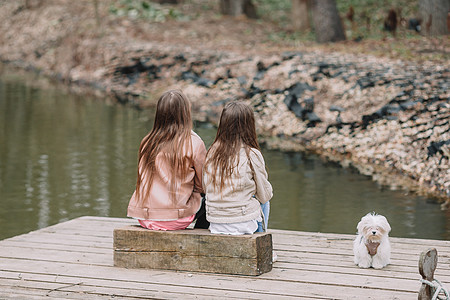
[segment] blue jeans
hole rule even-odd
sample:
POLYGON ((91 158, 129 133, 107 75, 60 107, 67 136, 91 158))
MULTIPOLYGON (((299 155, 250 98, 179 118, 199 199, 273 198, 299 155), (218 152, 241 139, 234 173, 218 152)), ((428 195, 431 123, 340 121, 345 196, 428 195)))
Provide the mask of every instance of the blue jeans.
POLYGON ((267 231, 268 226, 268 222, 270 210, 270 201, 268 201, 264 204, 261 204, 261 208, 263 212, 263 214, 265 229, 263 226, 263 222, 258 222, 258 228, 256 232, 263 232, 267 231))

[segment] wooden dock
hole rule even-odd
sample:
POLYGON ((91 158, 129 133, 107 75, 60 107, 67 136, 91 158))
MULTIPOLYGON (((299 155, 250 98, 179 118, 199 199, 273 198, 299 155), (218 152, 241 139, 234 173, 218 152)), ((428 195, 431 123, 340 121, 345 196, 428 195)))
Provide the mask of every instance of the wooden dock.
POLYGON ((39 230, 0 241, 0 299, 150 299, 189 299, 193 298, 210 299, 286 299, 290 298, 311 299, 416 299, 420 287, 418 265, 420 253, 431 247, 437 248, 439 257, 435 278, 441 281, 446 288, 450 289, 450 241, 397 238, 391 238, 392 254, 392 264, 381 270, 359 268, 353 264, 352 247, 353 235, 333 234, 272 230, 274 248, 279 257, 271 272, 256 277, 248 276, 121 268, 113 267, 113 229, 136 222, 129 219, 92 217, 82 217, 39 230))

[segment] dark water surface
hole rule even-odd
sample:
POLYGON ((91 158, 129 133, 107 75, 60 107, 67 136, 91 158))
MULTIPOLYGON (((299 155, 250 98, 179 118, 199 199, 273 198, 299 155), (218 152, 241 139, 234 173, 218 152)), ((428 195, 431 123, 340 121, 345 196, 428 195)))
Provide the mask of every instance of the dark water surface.
MULTIPOLYGON (((38 89, 25 84, 21 77, 12 78, 3 74, 0 78, 0 239, 24 233, 74 218, 87 215, 98 216, 126 217, 126 208, 135 184, 137 153, 140 140, 152 126, 153 111, 141 111, 119 105, 108 104, 101 100, 71 95, 54 88, 38 89)), ((439 205, 428 199, 380 188, 370 178, 332 164, 326 164, 313 155, 263 150, 269 172, 269 176, 274 188, 274 197, 271 202, 272 207, 269 224, 270 228, 355 234, 357 221, 367 212, 376 211, 386 216, 392 227, 391 236, 442 239, 450 239, 450 215, 448 211, 441 211, 439 205)), ((210 126, 198 125, 196 129, 208 146, 212 141, 216 130, 210 126)))

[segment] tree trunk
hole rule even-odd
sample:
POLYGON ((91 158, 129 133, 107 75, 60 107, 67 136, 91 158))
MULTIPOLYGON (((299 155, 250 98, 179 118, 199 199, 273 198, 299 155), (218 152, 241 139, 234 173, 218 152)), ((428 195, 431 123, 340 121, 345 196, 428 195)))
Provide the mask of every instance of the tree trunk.
POLYGON ((292 13, 291 11, 292 25, 294 30, 304 31, 310 28, 309 22, 308 9, 308 0, 292 0, 292 13))
POLYGON ((450 8, 450 0, 420 0, 419 5, 420 17, 422 21, 421 28, 422 26, 422 32, 428 35, 436 36, 437 35, 445 35, 449 33, 447 24, 448 12, 450 8))
POLYGON ((94 2, 95 13, 96 23, 97 28, 100 27, 100 23, 102 22, 100 22, 99 9, 99 5, 98 0, 93 0, 94 2))
POLYGON ((42 0, 25 0, 25 8, 27 9, 31 9, 36 8, 40 6, 41 6, 42 2, 42 0))
POLYGON ((220 5, 221 13, 225 15, 238 16, 242 14, 243 14, 243 4, 244 0, 220 0, 220 5))
POLYGON ((247 17, 257 19, 256 8, 254 5, 251 0, 220 0, 220 9, 222 14, 227 15, 234 16, 238 16, 244 14, 245 14, 247 17))
POLYGON ((313 18, 315 33, 317 42, 321 43, 330 42, 334 42, 338 41, 345 40, 345 36, 342 24, 337 8, 335 0, 312 0, 312 4, 313 18))

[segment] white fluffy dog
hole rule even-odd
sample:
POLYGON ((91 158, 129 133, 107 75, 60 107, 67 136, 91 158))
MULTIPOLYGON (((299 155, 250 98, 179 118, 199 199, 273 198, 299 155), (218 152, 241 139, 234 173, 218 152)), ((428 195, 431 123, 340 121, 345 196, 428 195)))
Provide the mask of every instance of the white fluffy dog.
POLYGON ((390 255, 391 249, 388 234, 391 230, 391 228, 387 220, 384 216, 373 213, 369 213, 364 216, 358 224, 357 227, 358 232, 353 244, 354 258, 354 262, 361 268, 367 268, 372 267, 376 269, 381 269, 390 263, 390 255))

